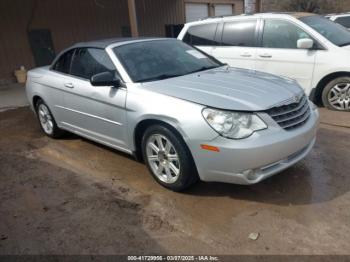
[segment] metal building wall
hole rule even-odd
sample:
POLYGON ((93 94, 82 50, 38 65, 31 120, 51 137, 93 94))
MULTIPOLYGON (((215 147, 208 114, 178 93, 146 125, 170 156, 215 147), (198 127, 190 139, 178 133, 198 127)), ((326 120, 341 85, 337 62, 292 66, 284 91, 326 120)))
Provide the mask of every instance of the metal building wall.
MULTIPOLYGON (((14 80, 13 71, 22 65, 29 69, 35 67, 33 55, 28 40, 28 29, 50 29, 53 43, 56 54, 61 50, 70 45, 76 42, 104 38, 122 36, 122 26, 128 27, 130 25, 127 0, 0 0, 0 85, 5 81, 14 80)), ((165 25, 181 24, 185 23, 185 2, 202 2, 210 4, 221 3, 233 3, 235 7, 235 13, 239 13, 243 12, 243 0, 135 0, 139 32, 141 36, 165 36, 165 25)))
POLYGON ((136 0, 136 10, 138 22, 139 32, 141 36, 165 36, 165 25, 170 24, 184 24, 184 7, 183 0, 136 0))
POLYGON ((37 0, 0 0, 0 83, 9 80, 13 80, 13 70, 23 65, 27 68, 31 68, 35 66, 28 39, 27 29, 50 29, 56 53, 75 42, 101 38, 121 36, 121 26, 129 26, 127 0, 47 0, 43 1, 37 0))
POLYGON ((235 14, 240 14, 244 12, 244 0, 136 0, 136 11, 137 15, 139 32, 141 36, 165 36, 165 24, 185 24, 185 3, 206 3, 210 5, 219 4, 233 4, 234 8, 235 14))

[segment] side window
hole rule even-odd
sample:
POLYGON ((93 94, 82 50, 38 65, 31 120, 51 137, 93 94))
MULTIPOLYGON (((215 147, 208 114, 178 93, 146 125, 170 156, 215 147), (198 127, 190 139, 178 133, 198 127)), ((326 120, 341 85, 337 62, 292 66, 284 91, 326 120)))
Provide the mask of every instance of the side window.
POLYGON ((183 41, 191 45, 200 46, 207 46, 218 45, 220 44, 215 41, 215 36, 218 23, 210 23, 212 24, 207 24, 194 26, 190 27, 187 32, 183 39, 183 41))
POLYGON ((101 49, 91 48, 80 48, 75 52, 72 63, 71 70, 71 75, 77 76, 86 79, 90 79, 94 75, 99 73, 108 71, 115 72, 116 70, 111 60, 105 50, 101 49))
POLYGON ((262 47, 269 48, 295 49, 297 49, 297 40, 304 38, 308 38, 312 39, 309 34, 297 26, 287 21, 279 20, 274 20, 265 20, 263 35, 262 42, 262 47))
POLYGON ((72 56, 75 50, 73 49, 74 50, 70 50, 63 54, 53 66, 52 68, 53 70, 67 74, 69 74, 71 62, 72 56))
POLYGON ((239 21, 229 22, 225 23, 224 26, 222 40, 222 44, 228 46, 235 46, 254 47, 256 46, 255 41, 255 35, 257 20, 255 19, 253 20, 239 21))
POLYGON ((348 17, 340 17, 335 20, 336 23, 338 23, 347 28, 350 28, 350 16, 346 16, 348 17))

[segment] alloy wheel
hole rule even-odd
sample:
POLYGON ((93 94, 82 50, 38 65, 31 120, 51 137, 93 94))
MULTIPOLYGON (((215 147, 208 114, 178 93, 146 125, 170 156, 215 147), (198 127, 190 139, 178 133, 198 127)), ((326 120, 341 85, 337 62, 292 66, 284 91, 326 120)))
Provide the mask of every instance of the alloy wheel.
POLYGON ((179 157, 173 145, 168 138, 159 134, 155 134, 150 136, 146 144, 146 152, 147 160, 151 169, 156 177, 161 181, 165 183, 171 184, 177 181, 181 171, 180 162, 179 157))
POLYGON ((333 108, 339 110, 343 111, 348 110, 350 109, 350 83, 339 83, 330 89, 330 90, 327 97, 330 104, 333 108))
POLYGON ((47 134, 51 135, 53 132, 54 125, 52 117, 49 110, 47 106, 43 104, 40 104, 38 107, 38 114, 40 122, 41 125, 43 129, 47 134))

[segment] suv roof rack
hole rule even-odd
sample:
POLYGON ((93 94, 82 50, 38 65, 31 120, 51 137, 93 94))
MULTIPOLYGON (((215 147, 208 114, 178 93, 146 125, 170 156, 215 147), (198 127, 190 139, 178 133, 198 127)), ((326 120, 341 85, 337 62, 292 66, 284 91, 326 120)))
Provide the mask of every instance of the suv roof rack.
POLYGON ((228 17, 232 17, 245 16, 252 15, 250 14, 241 14, 237 15, 227 15, 211 16, 208 17, 202 18, 196 21, 203 21, 209 19, 223 18, 228 17))
MULTIPOLYGON (((265 14, 267 15, 272 14, 278 14, 291 15, 299 13, 297 12, 259 12, 255 13, 245 13, 237 15, 229 15, 211 16, 207 17, 197 20, 198 21, 202 21, 210 19, 222 18, 229 17, 249 16, 265 14)), ((350 15, 350 12, 349 13, 350 15)))

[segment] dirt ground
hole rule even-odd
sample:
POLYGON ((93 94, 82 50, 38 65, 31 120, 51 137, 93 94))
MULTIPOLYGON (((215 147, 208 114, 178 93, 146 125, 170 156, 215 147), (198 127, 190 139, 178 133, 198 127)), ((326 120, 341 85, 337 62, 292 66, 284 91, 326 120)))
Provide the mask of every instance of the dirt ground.
POLYGON ((198 254, 350 254, 350 113, 341 114, 322 110, 322 117, 316 146, 308 157, 293 167, 257 185, 244 186, 216 183, 200 183, 185 193, 175 193, 162 188, 152 179, 145 166, 128 156, 70 134, 61 140, 53 140, 43 135, 35 118, 28 108, 21 108, 0 113, 0 254, 198 254), (260 233, 256 241, 248 238, 249 233, 260 233))

